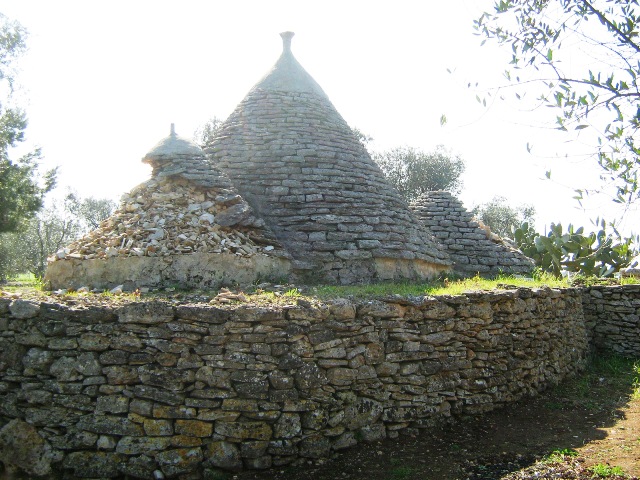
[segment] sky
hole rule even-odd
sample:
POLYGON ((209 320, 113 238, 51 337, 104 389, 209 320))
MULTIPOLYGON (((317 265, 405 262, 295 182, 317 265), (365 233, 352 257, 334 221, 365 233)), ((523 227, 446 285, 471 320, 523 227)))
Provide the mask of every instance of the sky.
MULTIPOLYGON (((274 0, 268 1, 166 0, 0 0, 0 12, 20 22, 29 32, 27 55, 21 58, 17 101, 26 111, 29 123, 25 148, 42 147, 44 168, 59 167, 58 192, 71 188, 83 196, 116 198, 150 177, 150 167, 141 163, 142 157, 176 125, 177 134, 188 138, 213 116, 224 120, 279 57, 282 47, 279 32, 294 31, 293 54, 322 87, 347 122, 375 139, 369 148, 380 150, 406 145, 429 151, 442 144, 466 160, 463 191, 458 195, 468 209, 502 195, 511 205, 534 204, 538 229, 543 230, 552 222, 590 226, 590 220, 600 216, 613 219, 617 212, 609 200, 593 199, 583 211, 573 198, 575 188, 597 184, 599 172, 593 159, 584 159, 580 145, 548 127, 540 128, 540 122, 553 117, 546 111, 530 110, 518 101, 490 101, 485 108, 475 98, 485 88, 502 83, 502 74, 510 58, 510 51, 488 43, 481 47, 481 38, 474 35, 473 20, 494 4, 487 0, 453 0, 448 2, 333 0, 274 0), (448 117, 445 126, 440 125, 441 115, 448 117), (550 169, 552 181, 544 178, 550 169)), ((622 230, 630 233, 638 210, 629 213, 622 230)))

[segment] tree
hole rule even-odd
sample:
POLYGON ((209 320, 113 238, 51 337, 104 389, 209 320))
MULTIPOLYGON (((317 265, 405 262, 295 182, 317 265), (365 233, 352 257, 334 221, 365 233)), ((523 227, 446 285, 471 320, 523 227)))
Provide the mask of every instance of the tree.
POLYGON ((203 125, 195 131, 193 136, 195 143, 203 149, 210 145, 216 134, 224 122, 218 117, 214 116, 203 125))
POLYGON ((352 131, 357 140, 366 148, 367 148, 370 143, 374 140, 373 138, 356 127, 352 127, 352 131))
POLYGON ((465 162, 460 156, 452 154, 442 146, 438 146, 433 152, 427 152, 411 147, 399 147, 383 152, 374 152, 372 157, 381 169, 389 182, 398 190, 407 201, 411 201, 425 192, 441 190, 447 190, 453 193, 457 193, 463 184, 460 178, 465 169, 465 162))
MULTIPOLYGON (((516 96, 520 99, 537 84, 542 87, 539 102, 556 110, 555 123, 558 129, 568 132, 593 132, 597 140, 594 145, 594 155, 602 171, 601 178, 605 185, 609 183, 614 189, 614 201, 627 204, 640 199, 638 177, 640 166, 640 145, 637 133, 640 126, 640 12, 636 12, 638 1, 606 0, 501 0, 495 3, 495 13, 485 12, 475 23, 475 27, 481 36, 511 48, 511 68, 504 73, 509 86, 515 87, 516 96)), ((578 188, 578 200, 587 192, 578 188)))
POLYGON ((45 193, 51 190, 55 183, 55 169, 47 172, 40 183, 37 175, 38 161, 41 157, 39 149, 14 161, 10 158, 9 149, 23 141, 27 123, 25 113, 20 108, 9 106, 13 91, 14 79, 13 67, 16 59, 25 49, 25 31, 18 23, 10 21, 0 13, 0 84, 5 84, 6 88, 0 85, 0 90, 7 92, 7 98, 0 100, 0 233, 16 231, 24 220, 32 217, 42 206, 45 193))
POLYGON ((95 228, 104 220, 109 217, 115 208, 115 203, 109 199, 81 198, 71 191, 65 198, 61 209, 54 206, 42 209, 36 216, 28 221, 19 232, 0 234, 0 279, 5 279, 9 276, 30 271, 37 278, 43 278, 47 264, 47 258, 91 229, 95 228))
POLYGON ((472 214, 490 228, 492 232, 504 238, 513 239, 513 233, 515 229, 525 222, 533 224, 535 215, 535 207, 531 205, 519 205, 514 207, 509 205, 506 198, 501 196, 496 196, 488 202, 474 207, 471 211, 472 214))
POLYGON ((118 206, 114 201, 105 198, 101 199, 97 199, 93 197, 81 198, 74 192, 69 192, 66 198, 67 206, 70 213, 74 215, 79 222, 79 226, 82 232, 85 233, 98 227, 100 223, 109 217, 118 206))

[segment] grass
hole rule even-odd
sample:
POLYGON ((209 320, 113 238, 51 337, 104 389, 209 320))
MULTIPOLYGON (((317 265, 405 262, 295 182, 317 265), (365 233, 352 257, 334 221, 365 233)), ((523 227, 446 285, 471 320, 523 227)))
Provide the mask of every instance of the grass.
POLYGON ((23 273, 9 279, 9 282, 5 285, 0 285, 2 290, 11 291, 18 291, 22 289, 43 290, 44 285, 41 279, 39 279, 31 273, 23 273))
POLYGON ((613 476, 624 476, 625 472, 621 468, 616 466, 612 466, 605 464, 596 464, 589 468, 589 471, 593 473, 594 477, 599 478, 607 478, 613 476))
POLYGON ((391 470, 390 475, 391 475, 391 479, 398 480, 413 478, 415 472, 413 467, 407 466, 401 466, 395 468, 391 470))
MULTIPOLYGON (((246 294, 251 302, 262 303, 289 303, 293 300, 302 299, 310 300, 315 299, 323 300, 348 297, 356 300, 390 296, 411 297, 457 295, 473 291, 488 291, 523 287, 528 288, 569 288, 575 283, 565 278, 556 278, 550 274, 536 272, 533 277, 499 275, 490 279, 477 275, 471 278, 446 277, 423 283, 397 282, 345 286, 321 285, 308 287, 288 285, 286 291, 271 291, 255 287, 246 294)), ((30 274, 23 274, 14 278, 6 285, 1 286, 3 291, 16 292, 22 290, 43 291, 43 284, 30 274)), ((622 285, 638 283, 638 279, 629 278, 615 279, 580 279, 575 285, 604 283, 608 285, 622 285)), ((186 290, 175 287, 175 294, 193 294, 214 297, 217 292, 207 291, 186 290)), ((165 297, 168 293, 160 291, 150 294, 145 292, 144 297, 165 297)), ((63 295, 76 295, 74 291, 70 290, 63 295)), ((98 295, 111 296, 108 291, 98 295)))
POLYGON ((557 449, 553 451, 553 452, 543 459, 543 463, 554 463, 563 462, 569 457, 574 457, 578 456, 578 452, 572 449, 557 449))
POLYGON ((553 395, 544 403, 544 407, 549 410, 571 410, 578 404, 587 411, 596 412, 606 407, 598 396, 607 396, 610 390, 628 391, 631 399, 640 398, 640 360, 629 359, 613 354, 595 355, 589 359, 584 372, 570 382, 563 382, 552 389, 553 395))
POLYGON ((346 297, 369 298, 392 295, 408 296, 441 295, 457 295, 470 291, 489 291, 507 287, 519 287, 538 288, 542 287, 561 288, 571 286, 566 279, 558 279, 546 273, 535 278, 501 275, 491 279, 484 278, 477 275, 471 278, 462 279, 448 278, 439 279, 428 283, 382 283, 366 285, 342 286, 318 286, 310 288, 313 295, 322 299, 327 298, 346 297))

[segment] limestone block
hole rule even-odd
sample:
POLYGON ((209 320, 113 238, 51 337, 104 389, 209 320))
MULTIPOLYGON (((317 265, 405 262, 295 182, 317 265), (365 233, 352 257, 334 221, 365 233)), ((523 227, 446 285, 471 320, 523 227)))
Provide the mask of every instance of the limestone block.
POLYGON ((351 368, 332 368, 327 371, 327 376, 329 384, 334 385, 343 386, 347 386, 352 385, 357 377, 357 371, 351 368))
POLYGON ((173 425, 170 420, 158 419, 154 419, 146 418, 143 423, 143 427, 146 435, 151 436, 170 436, 174 433, 173 429, 173 425))
POLYGON ((11 314, 14 318, 21 319, 27 319, 35 317, 40 313, 40 303, 29 300, 17 299, 12 301, 9 305, 9 310, 11 314))
POLYGON ((270 440, 273 433, 271 426, 264 422, 227 422, 219 421, 215 423, 215 433, 228 437, 240 440, 252 439, 257 440, 270 440))
POLYGON ((249 459, 258 459, 264 456, 269 445, 269 442, 265 441, 248 441, 242 443, 240 451, 242 458, 249 459))
POLYGON ((165 436, 158 437, 148 436, 139 437, 123 436, 118 442, 116 448, 116 452, 128 455, 151 454, 167 449, 170 445, 170 438, 165 436))
POLYGON ((166 476, 173 477, 191 472, 197 470, 203 459, 203 454, 201 448, 180 448, 182 449, 166 450, 156 454, 155 458, 158 463, 160 468, 166 476))
POLYGON ((309 363, 305 362, 296 370, 294 377, 297 388, 304 390, 306 390, 319 387, 326 384, 328 380, 323 371, 314 363, 309 363))
POLYGON ((73 357, 60 357, 52 363, 49 369, 49 373, 59 381, 67 382, 81 380, 84 376, 79 373, 77 359, 73 357))
POLYGON ((98 413, 127 413, 129 410, 129 398, 123 396, 113 395, 109 395, 105 396, 97 397, 95 411, 98 413))
POLYGON ((103 351, 109 348, 110 342, 111 341, 109 337, 104 335, 88 332, 81 335, 78 341, 80 348, 84 350, 97 351, 103 351))
POLYGON ((274 425, 273 437, 278 438, 292 438, 300 435, 302 430, 300 416, 296 413, 283 413, 274 425))
POLYGON ((207 437, 211 436, 213 429, 212 423, 198 420, 187 420, 179 419, 175 421, 175 431, 177 434, 181 434, 194 437, 207 437))
POLYGON ((383 411, 383 407, 381 403, 371 399, 365 398, 359 398, 357 402, 345 408, 344 413, 344 424, 348 429, 353 430, 359 429, 367 425, 374 424, 380 417, 383 411))
POLYGON ((338 450, 342 450, 354 446, 358 443, 355 437, 354 432, 349 431, 341 434, 332 444, 332 448, 337 451, 338 450))
POLYGON ((0 461, 6 466, 10 466, 15 467, 29 474, 37 476, 43 476, 51 473, 52 452, 50 446, 38 433, 35 427, 19 419, 13 419, 0 430, 0 461))
MULTIPOLYGON (((43 350, 39 348, 31 348, 20 358, 24 368, 36 372, 45 372, 54 360, 53 354, 48 350, 43 350)), ((16 368, 18 359, 16 355, 14 355, 15 360, 8 359, 9 361, 4 359, 8 357, 7 352, 11 352, 12 347, 3 345, 3 340, 0 340, 0 346, 3 350, 0 350, 0 362, 4 362, 13 368, 16 368)))
POLYGON ((152 478, 154 470, 156 470, 157 466, 156 462, 148 456, 144 455, 134 456, 129 458, 124 462, 119 465, 119 471, 123 474, 131 476, 135 478, 152 478))
POLYGON ((370 316, 376 318, 403 318, 407 310, 402 306, 397 304, 384 302, 373 300, 362 304, 358 305, 358 316, 370 316))
POLYGON ((65 458, 63 464, 65 468, 74 470, 75 476, 82 478, 114 478, 120 476, 119 467, 124 461, 126 457, 120 454, 111 452, 101 452, 82 451, 78 452, 71 452, 65 458))
POLYGON ((144 431, 142 426, 137 424, 126 418, 112 416, 92 415, 88 415, 80 418, 77 424, 77 429, 95 433, 112 435, 135 436, 144 436, 144 431))
POLYGON ((368 442, 373 442, 382 440, 386 438, 386 430, 384 425, 380 423, 376 423, 378 424, 369 425, 362 427, 359 431, 363 441, 368 442))
POLYGON ((217 441, 208 445, 205 456, 207 462, 216 467, 231 471, 240 471, 243 466, 242 459, 240 451, 236 445, 232 443, 224 441, 217 441))
POLYGON ((123 323, 160 324, 173 320, 174 316, 173 308, 169 305, 163 302, 139 302, 126 305, 118 310, 119 321, 123 323))

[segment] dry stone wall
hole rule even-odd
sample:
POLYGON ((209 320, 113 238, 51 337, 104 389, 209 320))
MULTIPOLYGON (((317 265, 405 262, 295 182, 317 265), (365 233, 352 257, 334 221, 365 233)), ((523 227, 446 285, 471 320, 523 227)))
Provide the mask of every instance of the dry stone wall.
MULTIPOLYGON (((582 290, 520 290, 438 297, 393 298, 357 303, 344 299, 319 304, 301 300, 285 306, 234 305, 184 305, 158 301, 136 302, 116 307, 103 306, 78 297, 61 304, 0 297, 0 461, 36 474, 65 470, 68 478, 114 477, 125 474, 137 478, 170 478, 192 473, 197 479, 207 471, 269 468, 305 459, 321 458, 362 441, 392 437, 409 428, 427 428, 452 416, 489 411, 544 389, 583 368, 594 321, 599 336, 610 332, 597 326, 600 316, 586 326, 582 302, 599 289, 583 294, 582 290)), ((638 288, 621 287, 617 291, 637 307, 624 322, 637 322, 638 288)), ((600 309, 619 308, 613 289, 610 303, 598 303, 600 309)))
POLYGON ((629 285, 623 288, 612 286, 594 286, 584 291, 583 305, 585 320, 592 335, 592 345, 597 349, 613 351, 624 356, 640 358, 640 285, 629 285))

